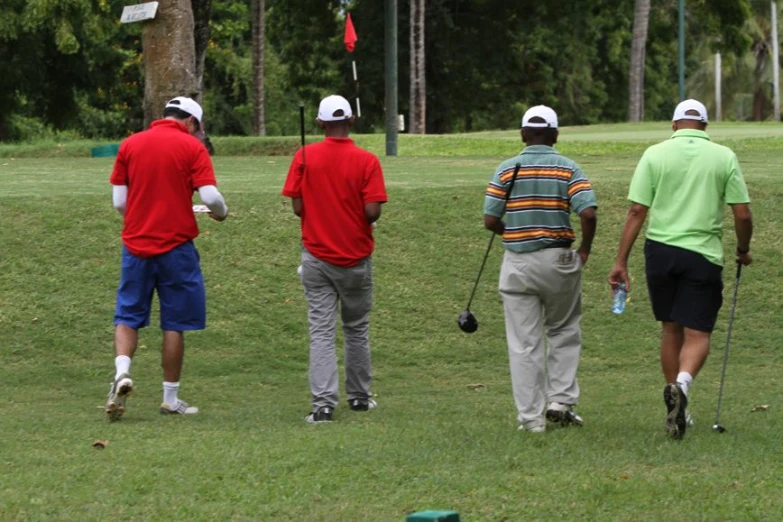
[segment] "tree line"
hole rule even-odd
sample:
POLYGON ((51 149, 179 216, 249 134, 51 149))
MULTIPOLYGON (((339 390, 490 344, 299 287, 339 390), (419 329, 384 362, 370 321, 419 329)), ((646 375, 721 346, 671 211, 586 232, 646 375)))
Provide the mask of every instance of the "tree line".
MULTIPOLYGON (((297 106, 305 103, 312 131, 318 99, 330 92, 361 99, 362 114, 357 124, 358 132, 382 132, 384 123, 384 1, 375 0, 161 0, 159 10, 170 25, 162 29, 141 23, 119 24, 120 13, 128 0, 3 0, 0 13, 0 141, 57 136, 120 138, 138 130, 159 113, 160 97, 170 93, 154 86, 173 82, 203 102, 208 132, 221 135, 295 135, 298 131, 297 106), (350 13, 359 39, 353 54, 342 43, 346 13, 350 13), (358 83, 353 78, 351 61, 357 64, 358 83)), ((515 0, 398 0, 399 108, 412 132, 444 133, 515 127, 526 106, 543 102, 556 108, 564 125, 668 119, 678 99, 678 0, 515 0)), ((687 0, 687 94, 714 104, 711 56, 720 51, 724 70, 724 115, 737 119, 767 119, 772 112, 770 3, 765 0, 687 0)))

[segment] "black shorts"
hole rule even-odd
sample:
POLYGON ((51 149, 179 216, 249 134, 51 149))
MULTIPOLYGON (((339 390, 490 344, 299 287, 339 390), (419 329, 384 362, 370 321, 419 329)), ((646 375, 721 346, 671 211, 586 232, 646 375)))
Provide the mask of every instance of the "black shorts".
POLYGON ((647 239, 645 246, 646 272, 649 295, 656 321, 674 322, 691 329, 706 332, 712 332, 722 303, 722 267, 712 263, 699 253, 653 241, 647 239))

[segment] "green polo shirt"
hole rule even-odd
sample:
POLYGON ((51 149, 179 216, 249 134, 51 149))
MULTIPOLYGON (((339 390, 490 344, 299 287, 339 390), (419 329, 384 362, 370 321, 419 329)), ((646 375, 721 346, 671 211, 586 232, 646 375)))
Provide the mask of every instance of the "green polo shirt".
POLYGON ((725 204, 750 203, 748 192, 735 154, 731 149, 711 142, 706 132, 697 130, 680 130, 675 132, 669 140, 648 148, 640 160, 632 179, 628 196, 630 201, 649 207, 649 222, 646 235, 648 239, 700 253, 714 264, 723 266, 722 228, 725 204))
POLYGON ((484 214, 501 218, 505 216, 504 248, 519 253, 533 252, 548 247, 568 247, 574 241, 575 235, 570 223, 570 211, 580 213, 588 207, 597 207, 596 198, 589 181, 575 162, 560 154, 552 147, 540 145, 527 146, 518 156, 505 161, 498 166, 487 188, 484 205, 484 214), (520 167, 507 204, 505 198, 518 163, 520 167))

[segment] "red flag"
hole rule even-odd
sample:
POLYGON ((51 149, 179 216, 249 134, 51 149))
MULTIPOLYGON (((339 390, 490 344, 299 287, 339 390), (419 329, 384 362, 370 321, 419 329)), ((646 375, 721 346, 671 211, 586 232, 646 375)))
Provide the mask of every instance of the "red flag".
POLYGON ((358 39, 351 19, 351 15, 347 13, 346 24, 345 28, 344 41, 345 45, 348 52, 353 52, 355 48, 355 43, 358 39))

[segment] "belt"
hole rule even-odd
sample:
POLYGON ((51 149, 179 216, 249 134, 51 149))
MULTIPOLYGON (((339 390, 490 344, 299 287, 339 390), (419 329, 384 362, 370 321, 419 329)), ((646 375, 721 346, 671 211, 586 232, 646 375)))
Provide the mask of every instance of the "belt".
POLYGON ((568 241, 566 242, 558 242, 547 245, 542 247, 541 249, 563 248, 570 248, 572 244, 572 242, 568 241))

